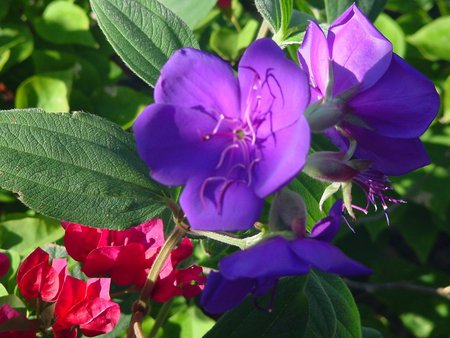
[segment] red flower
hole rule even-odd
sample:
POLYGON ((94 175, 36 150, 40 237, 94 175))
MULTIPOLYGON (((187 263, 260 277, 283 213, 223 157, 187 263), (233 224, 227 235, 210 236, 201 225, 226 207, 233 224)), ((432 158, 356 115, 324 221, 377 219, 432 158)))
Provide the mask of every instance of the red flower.
MULTIPOLYGON (((66 231, 64 241, 68 254, 75 259, 83 263, 82 270, 88 277, 105 276, 111 277, 112 281, 119 285, 134 285, 139 288, 143 287, 150 269, 164 241, 163 224, 160 218, 123 231, 93 228, 73 223, 61 222, 66 231)), ((171 256, 165 264, 156 283, 152 298, 157 301, 165 301, 177 295, 183 295, 188 298, 196 295, 202 290, 205 278, 200 267, 194 266, 184 270, 175 270, 178 263, 192 254, 193 249, 190 240, 185 238, 176 249, 172 251, 171 256)))
POLYGON ((230 0, 218 0, 217 2, 217 6, 218 6, 225 9, 227 8, 231 8, 231 5, 232 1, 230 0))
POLYGON ((120 308, 118 304, 110 300, 109 292, 111 280, 106 278, 99 278, 89 279, 87 282, 68 276, 65 281, 61 292, 55 304, 55 321, 53 328, 55 337, 62 338, 77 337, 78 326, 85 336, 91 337, 112 331, 120 317, 120 308))
POLYGON ((135 285, 140 288, 144 285, 149 268, 152 264, 158 251, 164 242, 163 224, 161 220, 156 219, 126 230, 121 231, 93 228, 74 223, 62 222, 63 226, 66 230, 64 241, 68 254, 76 260, 83 263, 82 271, 89 277, 100 276, 110 276, 113 282, 119 285, 135 285))
POLYGON ((186 269, 178 270, 175 269, 180 262, 190 256, 194 250, 191 242, 188 238, 184 238, 176 249, 172 250, 170 258, 166 262, 154 287, 152 295, 152 299, 159 302, 165 302, 175 296, 182 295, 186 298, 193 298, 203 290, 206 280, 201 267, 195 265, 186 269))
POLYGON ((38 297, 47 302, 55 301, 61 289, 63 282, 67 275, 67 263, 65 259, 53 259, 51 265, 49 262, 49 254, 40 248, 39 247, 29 255, 18 268, 17 277, 17 281, 20 292, 25 298, 30 299, 38 297))
POLYGON ((5 253, 0 253, 0 278, 4 276, 9 270, 10 266, 10 261, 8 255, 4 254, 5 253))
POLYGON ((12 308, 7 304, 3 304, 5 305, 0 306, 0 325, 1 329, 0 334, 0 338, 36 338, 35 330, 32 328, 33 326, 32 322, 30 321, 24 316, 19 312, 12 308), (6 331, 7 329, 11 329, 11 331, 6 331))

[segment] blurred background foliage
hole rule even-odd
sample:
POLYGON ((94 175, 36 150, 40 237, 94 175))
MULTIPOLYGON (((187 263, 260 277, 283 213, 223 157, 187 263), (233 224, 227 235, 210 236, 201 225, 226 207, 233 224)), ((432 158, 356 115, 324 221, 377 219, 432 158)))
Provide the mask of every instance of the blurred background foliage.
MULTIPOLYGON (((361 215, 353 233, 348 228, 341 231, 337 243, 346 253, 373 268, 375 272, 368 280, 347 280, 361 314, 362 325, 377 329, 384 337, 450 337, 450 300, 439 293, 440 288, 450 287, 450 78, 450 2, 446 0, 379 0, 385 7, 374 23, 393 43, 395 51, 420 71, 433 80, 441 96, 441 110, 428 132, 422 138, 432 160, 431 165, 408 175, 392 179, 395 190, 390 195, 407 200, 407 204, 394 205, 389 208, 389 227, 382 209, 367 216, 361 215)), ((141 109, 152 102, 152 90, 126 67, 107 42, 100 30, 87 0, 0 0, 0 109, 39 107, 51 112, 81 110, 100 115, 128 129, 141 109)), ((187 23, 194 31, 202 49, 210 51, 235 64, 244 50, 257 35, 261 20, 251 0, 233 0, 231 9, 218 8, 215 0, 160 0, 187 23)), ((12 259, 12 268, 2 280, 5 290, 0 289, 0 304, 15 291, 14 273, 21 259, 39 245, 63 255, 64 248, 49 243, 62 244, 63 230, 56 221, 36 214, 22 205, 11 193, 0 190, 0 246, 12 259)), ((215 321, 203 314, 193 301, 176 300, 167 314, 168 321, 160 335, 171 337, 199 337, 210 329, 215 321)), ((326 22, 324 0, 294 0, 293 24, 304 28, 309 17, 326 22)), ((214 266, 225 249, 223 245, 204 242, 196 248, 197 257, 206 265, 214 266)), ((297 46, 294 42, 302 34, 297 31, 285 39, 286 50, 294 59, 297 46)), ((125 327, 130 304, 123 302, 124 318, 112 337, 125 327)), ((153 319, 149 317, 143 326, 147 331, 151 330, 153 319)), ((367 331, 365 337, 379 337, 378 333, 367 331)))

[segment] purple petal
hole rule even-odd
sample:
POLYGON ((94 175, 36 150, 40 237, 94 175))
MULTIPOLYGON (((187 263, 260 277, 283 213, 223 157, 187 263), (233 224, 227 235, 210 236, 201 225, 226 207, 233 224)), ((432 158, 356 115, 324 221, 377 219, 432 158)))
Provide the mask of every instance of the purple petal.
POLYGON ((439 110, 439 97, 432 82, 408 64, 398 56, 394 55, 390 66, 384 75, 373 87, 359 94, 349 102, 349 106, 353 113, 362 119, 380 135, 399 138, 411 138, 419 136, 423 134, 437 114, 439 110))
POLYGON ((228 279, 253 278, 271 277, 275 278, 284 276, 305 274, 309 271, 309 267, 307 263, 292 252, 291 247, 291 242, 281 237, 275 237, 242 251, 237 252, 231 255, 224 257, 219 263, 219 267, 222 274, 228 279))
POLYGON ((351 259, 336 247, 329 243, 311 239, 299 239, 292 242, 291 246, 293 251, 297 254, 299 258, 309 263, 311 267, 316 268, 322 271, 327 272, 350 276, 355 275, 361 275, 370 274, 372 271, 361 264, 351 259))
POLYGON ((226 231, 245 230, 250 228, 258 218, 262 210, 264 200, 255 195, 248 185, 237 181, 231 182, 222 177, 197 177, 189 180, 186 185, 180 197, 180 204, 188 219, 192 228, 196 230, 226 231))
POLYGON ((309 75, 312 86, 320 91, 320 96, 324 96, 328 82, 330 55, 327 40, 321 28, 314 22, 310 21, 303 41, 298 51, 298 56, 301 67, 309 75))
POLYGON ((268 137, 263 144, 262 155, 262 160, 256 164, 254 171, 252 186, 258 196, 264 197, 274 192, 294 178, 303 167, 306 161, 306 158, 309 152, 310 140, 310 133, 309 126, 305 118, 300 115, 298 120, 292 125, 277 132, 272 136, 268 137))
POLYGON ((342 211, 342 200, 337 200, 334 204, 330 210, 329 216, 319 221, 313 228, 310 234, 310 238, 327 242, 331 242, 338 232, 340 228, 341 223, 342 211))
POLYGON ((211 272, 208 277, 207 283, 201 297, 201 305, 205 310, 207 312, 211 314, 220 314, 240 304, 245 298, 255 287, 258 281, 254 279, 247 279, 229 280, 224 278, 221 273, 211 272))
POLYGON ((229 117, 239 117, 239 94, 237 82, 232 69, 228 64, 219 58, 211 54, 190 48, 183 48, 174 53, 162 69, 161 74, 156 85, 154 95, 156 103, 165 103, 183 106, 190 108, 200 108, 211 113, 218 115, 222 114, 229 117))
POLYGON ((152 178, 163 184, 170 185, 180 185, 185 183, 191 176, 209 172, 218 162, 221 150, 224 146, 222 142, 224 138, 214 138, 209 141, 204 140, 204 135, 211 133, 217 122, 210 116, 198 110, 162 104, 151 104, 138 117, 134 125, 134 132, 139 155, 150 168, 152 178))
POLYGON ((282 50, 270 39, 261 39, 252 43, 245 52, 239 64, 239 79, 241 98, 241 116, 244 121, 250 116, 270 119, 270 126, 267 122, 264 128, 258 128, 258 136, 260 137, 283 128, 295 122, 303 112, 308 104, 310 97, 308 81, 305 73, 292 61, 286 58, 282 50))
POLYGON ((334 76, 334 94, 336 95, 355 86, 360 85, 360 90, 365 89, 370 87, 378 81, 388 68, 392 57, 392 45, 375 27, 357 7, 353 5, 336 20, 331 26, 328 33, 328 40, 332 55, 334 76))
POLYGON ((419 138, 404 139, 392 138, 379 135, 371 131, 353 126, 349 126, 344 128, 357 142, 357 147, 355 153, 355 157, 362 159, 367 159, 373 161, 372 168, 388 176, 396 176, 404 174, 429 164, 430 160, 424 147, 419 138))

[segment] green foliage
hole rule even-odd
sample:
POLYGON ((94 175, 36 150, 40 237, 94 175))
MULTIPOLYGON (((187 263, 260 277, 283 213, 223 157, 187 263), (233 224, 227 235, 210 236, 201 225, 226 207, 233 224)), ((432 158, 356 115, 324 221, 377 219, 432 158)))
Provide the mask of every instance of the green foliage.
POLYGON ((139 76, 150 85, 154 85, 158 77, 161 68, 174 51, 184 46, 198 47, 197 42, 191 31, 184 22, 156 0, 91 0, 92 7, 97 16, 99 24, 108 40, 127 65, 139 76))
POLYGON ((211 10, 214 6, 217 0, 192 0, 188 1, 170 0, 157 0, 170 10, 187 24, 189 28, 194 29, 199 22, 206 17, 211 10))
POLYGON ((148 179, 147 169, 137 155, 131 135, 105 120, 95 116, 79 112, 62 114, 49 114, 40 109, 3 111, 0 115, 0 186, 17 193, 21 201, 35 210, 49 216, 93 226, 122 229, 135 225, 158 215, 161 209, 158 187, 148 179))
POLYGON ((357 1, 349 0, 325 0, 325 5, 327 21, 331 23, 351 5, 355 2, 361 10, 373 21, 377 18, 378 14, 382 11, 388 0, 355 0, 357 1))
POLYGON ((49 4, 46 8, 41 18, 37 18, 34 23, 38 35, 47 41, 58 44, 73 44, 82 45, 90 47, 95 47, 96 43, 89 29, 89 19, 86 13, 78 6, 67 1, 56 1, 49 4))
POLYGON ((307 277, 294 277, 282 279, 276 289, 273 305, 271 299, 261 299, 253 300, 249 297, 242 305, 226 313, 208 333, 205 338, 224 337, 298 337, 331 337, 340 338, 361 337, 361 329, 358 311, 349 290, 339 277, 313 271, 309 273, 307 277), (262 307, 270 307, 270 311, 255 308, 255 301, 262 307))
POLYGON ((417 47, 424 55, 432 60, 437 60, 441 59, 450 61, 450 16, 446 16, 435 20, 423 27, 408 39, 408 41, 417 47))

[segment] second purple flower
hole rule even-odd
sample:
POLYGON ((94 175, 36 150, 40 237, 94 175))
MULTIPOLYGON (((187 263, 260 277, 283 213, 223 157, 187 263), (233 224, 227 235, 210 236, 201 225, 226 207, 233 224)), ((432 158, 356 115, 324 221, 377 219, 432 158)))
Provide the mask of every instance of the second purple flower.
POLYGON ((195 49, 185 48, 176 52, 164 66, 155 88, 155 103, 146 108, 133 125, 139 154, 149 167, 152 178, 163 184, 172 186, 186 185, 179 201, 193 229, 224 231, 249 229, 257 219, 262 209, 264 198, 289 182, 304 166, 309 149, 310 139, 309 127, 302 113, 309 102, 309 89, 307 76, 295 63, 287 59, 281 49, 270 39, 262 39, 253 43, 245 52, 238 66, 238 80, 229 65, 217 57, 195 49))

